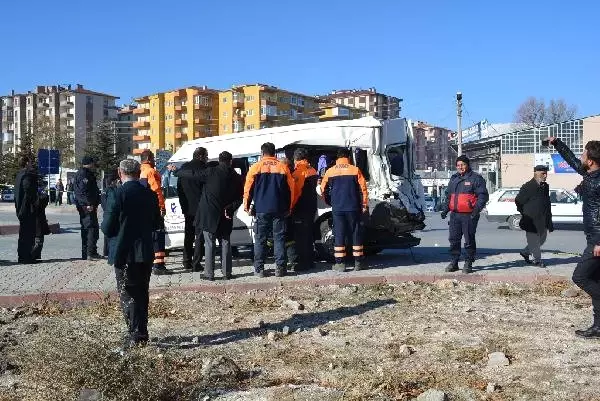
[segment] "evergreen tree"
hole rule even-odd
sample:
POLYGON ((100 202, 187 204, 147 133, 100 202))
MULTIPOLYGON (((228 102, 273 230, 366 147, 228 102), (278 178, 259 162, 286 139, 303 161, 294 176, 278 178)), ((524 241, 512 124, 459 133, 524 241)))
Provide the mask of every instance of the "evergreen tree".
POLYGON ((86 154, 93 157, 96 163, 97 167, 105 172, 117 168, 120 161, 126 157, 121 151, 120 140, 118 134, 116 134, 113 124, 109 121, 101 122, 95 131, 91 132, 87 139, 86 154))

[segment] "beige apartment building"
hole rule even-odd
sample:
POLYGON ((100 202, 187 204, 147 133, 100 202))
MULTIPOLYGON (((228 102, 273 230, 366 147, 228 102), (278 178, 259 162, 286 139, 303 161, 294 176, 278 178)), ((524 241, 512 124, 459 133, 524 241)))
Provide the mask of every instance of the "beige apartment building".
POLYGON ((402 99, 377 92, 376 88, 370 88, 366 90, 359 89, 343 90, 333 90, 330 94, 318 97, 321 99, 327 99, 337 104, 359 109, 364 110, 371 116, 382 119, 389 119, 398 118, 400 114, 402 99))
POLYGON ((446 171, 454 169, 454 162, 456 155, 451 146, 452 139, 454 135, 454 131, 446 128, 433 126, 421 121, 413 122, 413 130, 415 141, 415 149, 416 153, 415 160, 416 170, 439 171, 446 171))
POLYGON ((72 85, 37 86, 35 90, 20 94, 13 91, 10 95, 0 97, 2 103, 1 112, 2 152, 18 153, 22 135, 29 129, 35 136, 36 120, 41 117, 45 116, 53 123, 57 132, 66 133, 72 141, 71 149, 72 155, 69 160, 62 160, 72 165, 83 156, 88 141, 98 123, 107 120, 116 120, 118 108, 114 102, 119 98, 109 94, 97 92, 84 88, 82 84, 72 85))

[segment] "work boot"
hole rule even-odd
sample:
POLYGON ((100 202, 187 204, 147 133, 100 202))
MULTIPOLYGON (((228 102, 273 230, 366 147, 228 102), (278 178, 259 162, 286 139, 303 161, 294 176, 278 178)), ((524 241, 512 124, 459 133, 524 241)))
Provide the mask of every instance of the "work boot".
POLYGON ((199 264, 195 266, 192 266, 192 272, 203 272, 204 270, 203 266, 200 264, 199 264))
POLYGON ((152 274, 155 275, 167 275, 171 274, 171 272, 165 268, 164 264, 154 264, 152 270, 152 274))
POLYGON ((577 336, 585 338, 600 338, 600 326, 598 326, 594 325, 584 330, 576 330, 575 333, 577 336))
POLYGON ((459 260, 454 260, 450 262, 445 269, 445 272, 454 272, 459 270, 458 261, 459 260))
POLYGON ((465 275, 466 274, 472 273, 472 267, 473 261, 471 260, 466 260, 463 267, 462 271, 465 275))
POLYGON ((355 260, 354 269, 354 271, 359 271, 364 269, 365 268, 364 261, 360 260, 356 259, 358 260, 355 260))
POLYGON ((546 268, 546 266, 543 261, 539 260, 540 261, 534 261, 533 260, 532 265, 536 266, 540 268, 546 268))
POLYGON ((287 271, 286 272, 286 267, 276 267, 275 270, 275 276, 278 277, 282 277, 286 275, 287 271))
POLYGON ((335 271, 340 272, 344 272, 346 268, 345 263, 341 262, 343 263, 335 263, 332 268, 335 271))
POLYGON ((89 254, 86 259, 89 261, 94 261, 103 260, 104 258, 100 255, 97 253, 91 253, 93 254, 89 254))
POLYGON ((518 254, 524 259, 527 264, 532 264, 532 262, 530 258, 530 255, 526 253, 523 251, 522 251, 518 254))

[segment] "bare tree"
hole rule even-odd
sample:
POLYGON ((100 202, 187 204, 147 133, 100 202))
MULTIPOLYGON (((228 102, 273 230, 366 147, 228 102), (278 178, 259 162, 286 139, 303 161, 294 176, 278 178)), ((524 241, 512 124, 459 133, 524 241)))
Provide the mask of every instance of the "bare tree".
POLYGON ((564 99, 560 99, 556 100, 552 99, 546 109, 545 124, 553 124, 562 122, 574 119, 577 112, 577 106, 573 105, 568 106, 564 99))
POLYGON ((515 117, 515 122, 524 124, 529 127, 537 127, 541 126, 544 122, 546 118, 546 110, 545 103, 543 99, 537 99, 534 97, 529 97, 520 105, 516 112, 515 117))
POLYGON ((36 118, 32 121, 33 143, 33 147, 37 153, 37 149, 50 149, 50 148, 59 150, 61 157, 61 165, 67 167, 71 165, 71 160, 74 154, 73 150, 74 146, 73 140, 65 128, 62 127, 54 121, 51 117, 42 115, 36 118))
POLYGON ((564 99, 551 99, 547 107, 544 100, 533 97, 528 97, 519 107, 515 115, 515 122, 524 124, 530 128, 553 124, 565 121, 572 120, 575 116, 578 108, 574 105, 568 105, 564 99))

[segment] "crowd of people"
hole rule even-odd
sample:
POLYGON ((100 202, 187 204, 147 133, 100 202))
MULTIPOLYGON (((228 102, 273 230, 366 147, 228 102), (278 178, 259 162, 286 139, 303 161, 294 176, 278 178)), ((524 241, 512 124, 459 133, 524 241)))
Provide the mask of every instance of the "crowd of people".
MULTIPOLYGON (((275 146, 268 142, 261 145, 261 158, 249 168, 244 180, 232 166, 233 157, 227 150, 219 154, 217 163, 210 163, 207 149, 200 147, 194 151, 192 160, 178 168, 173 165, 166 166, 178 179, 178 192, 185 221, 184 268, 202 273, 202 279, 214 280, 216 241, 221 247, 221 275, 226 280, 233 276, 231 240, 234 214, 239 207, 254 218, 254 275, 264 278, 268 239, 273 241, 276 277, 284 276, 290 271, 310 270, 315 266, 314 255, 313 221, 317 212, 318 191, 332 210, 335 262, 331 269, 340 272, 346 271, 347 251, 351 247, 355 272, 365 268, 364 241, 365 220, 368 216, 368 193, 365 179, 360 169, 352 164, 350 149, 339 149, 334 166, 319 166, 318 171, 310 165, 307 149, 294 150, 293 163, 277 159, 275 146)), ((102 193, 98 187, 93 159, 86 156, 71 185, 81 225, 81 257, 87 260, 102 259, 97 250, 99 231, 97 210, 100 203, 104 212, 102 228, 105 240, 102 252, 114 268, 123 311, 129 330, 127 345, 147 342, 148 296, 150 276, 170 273, 165 264, 165 205, 160 176, 155 167, 153 153, 147 149, 141 156, 142 163, 129 159, 123 160, 116 171, 106 172, 102 193)), ((581 161, 557 138, 547 140, 584 179, 576 189, 583 199, 584 230, 588 244, 573 274, 573 281, 593 298, 594 322, 590 328, 576 331, 577 336, 600 337, 600 141, 587 142, 581 161)), ((489 198, 484 179, 470 168, 470 161, 465 155, 456 159, 457 172, 450 178, 441 210, 442 219, 449 217, 450 264, 446 268, 447 272, 458 271, 461 252, 461 241, 464 237, 465 258, 462 273, 471 273, 476 254, 476 232, 480 215, 489 198)), ((49 232, 45 211, 49 198, 32 166, 32 160, 23 158, 15 187, 15 205, 20 224, 18 247, 18 263, 34 263, 41 258, 43 239, 49 232)), ((535 166, 532 179, 522 186, 515 201, 518 210, 522 215, 520 226, 526 233, 527 246, 520 253, 526 262, 542 268, 541 248, 553 227, 546 166, 535 166)))

